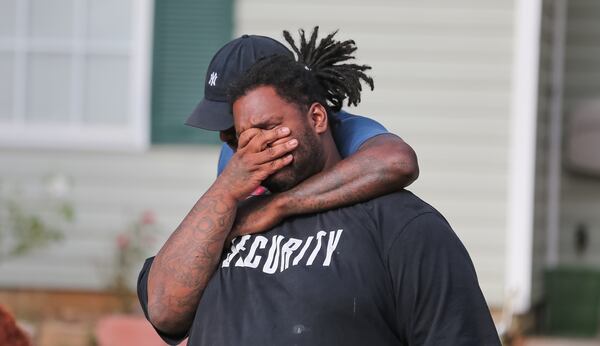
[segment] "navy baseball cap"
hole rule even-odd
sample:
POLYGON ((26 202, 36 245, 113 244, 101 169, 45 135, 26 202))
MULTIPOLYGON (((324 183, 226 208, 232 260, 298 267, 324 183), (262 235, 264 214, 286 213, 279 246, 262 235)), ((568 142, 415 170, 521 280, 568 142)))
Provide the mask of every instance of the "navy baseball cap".
POLYGON ((228 102, 227 87, 251 67, 260 58, 277 54, 293 56, 292 52, 279 42, 269 37, 253 35, 244 35, 231 41, 221 48, 213 57, 208 67, 205 78, 204 97, 186 121, 186 125, 209 130, 218 131, 225 130, 233 126, 232 109, 228 102))

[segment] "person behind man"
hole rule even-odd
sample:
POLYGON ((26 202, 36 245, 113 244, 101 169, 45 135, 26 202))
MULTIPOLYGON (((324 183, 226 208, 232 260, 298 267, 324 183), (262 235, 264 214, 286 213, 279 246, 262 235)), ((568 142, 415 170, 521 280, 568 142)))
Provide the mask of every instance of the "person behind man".
POLYGON ((290 190, 304 180, 336 165, 341 159, 330 130, 331 117, 346 98, 351 105, 360 102, 360 80, 372 85, 372 79, 363 73, 369 66, 344 63, 356 49, 352 41, 336 42, 332 33, 317 44, 316 28, 308 41, 303 35, 298 49, 289 34, 285 35, 297 54, 299 60, 279 55, 258 61, 231 89, 235 130, 239 138, 238 149, 222 173, 191 211, 195 225, 173 234, 154 259, 147 261, 139 279, 142 306, 150 321, 167 341, 175 343, 188 334, 191 345, 500 345, 490 314, 478 284, 474 268, 466 250, 441 214, 411 193, 405 190, 343 208, 289 218, 266 232, 234 238, 230 250, 217 262, 206 262, 221 250, 235 218, 238 205, 261 183, 275 193, 290 190), (201 297, 193 305, 191 326, 181 315, 182 308, 190 307, 190 295, 201 297), (198 268, 219 264, 213 276, 198 277, 198 268), (281 141, 275 132, 297 139, 290 151, 289 140, 281 141), (259 168, 266 164, 270 169, 268 176, 259 168), (270 144, 272 149, 268 154, 263 149, 270 144))
MULTIPOLYGON (((236 234, 245 234, 265 231, 288 216, 310 213, 352 204, 406 187, 418 177, 419 171, 416 155, 410 146, 397 136, 388 132, 382 125, 371 119, 351 114, 341 110, 335 114, 336 121, 331 128, 338 148, 345 159, 336 164, 331 170, 323 171, 298 185, 293 189, 275 196, 267 197, 244 206, 240 211, 234 227, 236 234)), ((186 125, 220 132, 220 138, 225 142, 222 146, 218 164, 218 175, 222 172, 237 146, 231 111, 226 92, 228 86, 260 58, 277 54, 293 57, 293 53, 279 42, 271 38, 257 35, 243 35, 224 46, 216 53, 208 67, 206 75, 203 99, 186 121, 186 125)))

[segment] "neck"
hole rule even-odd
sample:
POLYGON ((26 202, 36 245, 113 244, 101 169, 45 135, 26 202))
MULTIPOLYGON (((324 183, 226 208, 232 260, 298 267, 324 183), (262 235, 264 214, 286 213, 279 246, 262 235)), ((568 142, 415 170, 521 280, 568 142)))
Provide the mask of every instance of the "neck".
POLYGON ((322 170, 328 170, 336 164, 342 159, 340 155, 334 140, 330 134, 325 136, 324 141, 324 147, 325 163, 322 170))

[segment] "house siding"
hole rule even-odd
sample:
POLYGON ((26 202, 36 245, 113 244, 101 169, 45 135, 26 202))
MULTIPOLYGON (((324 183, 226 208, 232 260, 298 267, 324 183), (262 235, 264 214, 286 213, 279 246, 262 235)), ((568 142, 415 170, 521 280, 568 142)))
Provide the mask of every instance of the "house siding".
MULTIPOLYGON (((74 223, 63 223, 64 240, 22 257, 11 257, 0 262, 0 288, 20 288, 18 287, 100 290, 111 285, 110 279, 116 264, 117 237, 145 211, 152 211, 156 216, 156 240, 147 249, 148 256, 155 253, 214 179, 217 165, 207 164, 217 162, 218 146, 199 146, 195 147, 156 147, 145 153, 115 153, 63 151, 0 150, 0 178, 4 200, 8 197, 17 200, 24 210, 33 214, 51 215, 52 204, 48 203, 46 180, 50 175, 60 175, 72 182, 64 197, 74 206, 75 218, 74 223)), ((136 276, 132 275, 128 283, 134 288, 136 276)), ((141 265, 141 261, 132 269, 136 275, 141 265)))

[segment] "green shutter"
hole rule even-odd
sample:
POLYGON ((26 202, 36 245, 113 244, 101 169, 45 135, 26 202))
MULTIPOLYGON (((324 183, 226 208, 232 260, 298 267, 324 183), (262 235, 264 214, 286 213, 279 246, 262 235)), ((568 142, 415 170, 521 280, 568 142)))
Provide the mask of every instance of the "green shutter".
POLYGON ((206 69, 214 53, 232 38, 232 0, 155 0, 155 7, 152 90, 152 120, 151 133, 152 143, 160 144, 169 143, 218 143, 218 133, 197 129, 184 125, 185 120, 203 96, 204 80, 206 69))

